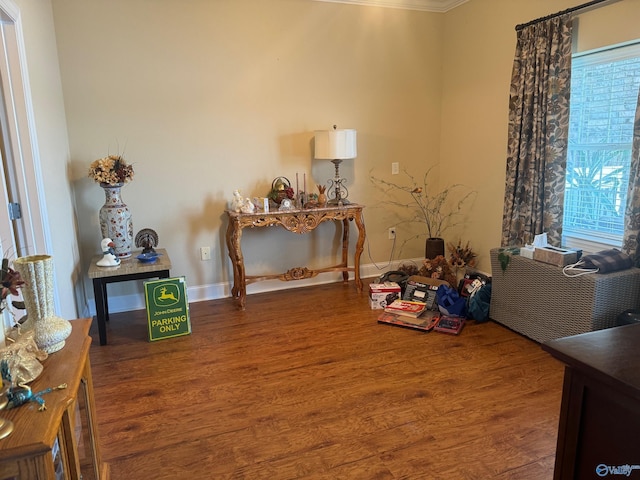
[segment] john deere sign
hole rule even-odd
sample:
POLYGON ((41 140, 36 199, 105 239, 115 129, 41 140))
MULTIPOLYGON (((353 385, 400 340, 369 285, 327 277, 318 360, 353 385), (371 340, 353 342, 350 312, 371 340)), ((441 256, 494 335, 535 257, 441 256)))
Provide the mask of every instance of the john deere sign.
POLYGON ((183 276, 179 278, 161 279, 144 283, 147 312, 149 337, 150 341, 190 334, 191 330, 185 280, 183 276))

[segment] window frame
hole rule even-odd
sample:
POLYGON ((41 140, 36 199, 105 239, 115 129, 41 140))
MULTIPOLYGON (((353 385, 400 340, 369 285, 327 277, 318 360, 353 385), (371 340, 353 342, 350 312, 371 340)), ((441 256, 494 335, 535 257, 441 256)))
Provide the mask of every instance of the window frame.
MULTIPOLYGON (((632 41, 587 51, 572 54, 572 71, 575 66, 581 66, 595 65, 617 61, 621 61, 634 58, 640 58, 640 39, 632 41)), ((562 245, 566 247, 579 249, 588 253, 610 248, 621 248, 624 235, 609 234, 601 232, 591 233, 593 232, 578 230, 566 230, 563 225, 562 245)))

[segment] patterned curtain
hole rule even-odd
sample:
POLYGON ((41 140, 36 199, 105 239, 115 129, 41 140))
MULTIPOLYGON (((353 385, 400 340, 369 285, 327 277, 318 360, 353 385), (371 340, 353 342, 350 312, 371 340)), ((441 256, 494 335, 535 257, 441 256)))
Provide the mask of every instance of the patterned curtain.
POLYGON ((634 260, 635 266, 640 266, 640 249, 637 244, 640 239, 640 178, 638 177, 640 169, 640 93, 635 114, 632 151, 627 199, 624 222, 624 234, 622 250, 629 254, 634 260))
POLYGON ((547 232, 549 243, 557 246, 561 244, 567 146, 568 142, 572 33, 572 21, 570 15, 564 15, 523 28, 518 33, 511 83, 505 197, 501 246, 520 246, 532 242, 534 235, 547 232))

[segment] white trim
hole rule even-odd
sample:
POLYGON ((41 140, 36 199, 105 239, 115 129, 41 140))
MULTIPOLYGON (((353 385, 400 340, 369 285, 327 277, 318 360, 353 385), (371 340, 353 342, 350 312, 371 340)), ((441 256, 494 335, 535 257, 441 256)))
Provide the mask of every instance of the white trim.
MULTIPOLYGON (((622 235, 610 234, 598 231, 565 227, 563 233, 562 246, 581 250, 585 253, 592 253, 613 248, 622 248, 622 235)), ((571 64, 575 67, 587 67, 621 61, 640 57, 640 41, 635 40, 628 42, 604 47, 588 51, 573 54, 571 64)), ((616 148, 615 144, 602 144, 601 149, 616 148)), ((625 148, 629 148, 630 144, 624 144, 625 148)), ((619 147, 624 145, 620 143, 619 147)))
POLYGON ((368 6, 374 6, 390 8, 403 9, 442 13, 446 12, 460 5, 465 3, 470 0, 313 0, 316 1, 334 3, 352 4, 368 6))
POLYGON ((569 235, 571 234, 563 234, 562 246, 568 248, 582 250, 584 254, 589 254, 604 250, 607 250, 613 248, 621 249, 621 242, 612 240, 608 242, 605 238, 600 238, 601 241, 596 241, 596 237, 589 237, 591 238, 569 235))
POLYGON ((17 6, 12 1, 8 0, 0 0, 0 22, 5 23, 11 23, 15 22, 19 15, 19 10, 17 6))
POLYGON ((0 58, 4 96, 8 120, 9 137, 6 141, 13 154, 12 160, 15 171, 17 190, 15 199, 22 205, 22 224, 25 236, 25 251, 19 252, 20 256, 51 251, 51 243, 47 225, 46 205, 44 195, 44 185, 41 173, 34 116, 30 88, 21 20, 19 8, 10 0, 0 0, 0 20, 2 24, 2 44, 4 48, 0 50, 0 58))
MULTIPOLYGON (((287 282, 273 280, 250 284, 247 288, 247 295, 296 288, 332 283, 342 282, 342 273, 325 273, 311 279, 287 282)), ((231 297, 231 284, 224 282, 187 288, 187 295, 190 303, 228 298, 230 302, 234 301, 231 297)), ((141 287, 140 293, 109 297, 109 312, 116 313, 147 309, 141 287)), ((382 271, 373 264, 361 265, 361 278, 371 278, 380 276, 387 271, 397 270, 400 264, 414 263, 418 266, 422 265, 424 258, 395 260, 382 271)), ((82 316, 86 317, 95 315, 95 302, 90 302, 82 316)), ((353 274, 350 274, 350 280, 353 280, 353 274)))
POLYGON ((616 61, 621 61, 640 56, 640 41, 635 40, 627 42, 577 53, 574 53, 572 57, 572 64, 575 66, 584 66, 610 63, 616 61))

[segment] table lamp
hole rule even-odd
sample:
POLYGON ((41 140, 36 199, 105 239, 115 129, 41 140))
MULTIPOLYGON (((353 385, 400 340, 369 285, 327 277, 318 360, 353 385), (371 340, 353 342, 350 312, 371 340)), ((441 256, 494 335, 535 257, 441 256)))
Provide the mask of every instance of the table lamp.
POLYGON ((350 129, 339 129, 334 125, 333 130, 321 131, 315 131, 315 159, 329 159, 335 166, 335 178, 327 180, 330 184, 330 199, 328 203, 332 205, 341 205, 350 203, 347 199, 348 195, 348 191, 344 185, 346 179, 340 177, 339 168, 340 163, 346 159, 352 159, 357 157, 357 153, 356 130, 350 129))

